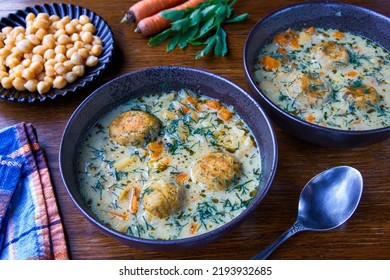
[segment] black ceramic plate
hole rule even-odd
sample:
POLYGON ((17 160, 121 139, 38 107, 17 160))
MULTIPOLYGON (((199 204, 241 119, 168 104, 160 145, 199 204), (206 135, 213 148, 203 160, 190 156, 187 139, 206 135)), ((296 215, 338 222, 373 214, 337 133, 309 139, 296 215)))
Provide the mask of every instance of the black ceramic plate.
POLYGON ((0 29, 7 26, 15 27, 16 26, 26 26, 25 18, 27 14, 32 13, 36 14, 41 13, 46 13, 50 15, 57 15, 60 17, 68 16, 72 19, 77 18, 81 15, 87 15, 96 28, 94 35, 99 36, 103 42, 103 51, 99 58, 99 64, 93 67, 87 67, 84 75, 62 89, 52 89, 44 95, 41 95, 37 92, 31 92, 25 91, 21 92, 14 89, 4 89, 0 84, 0 97, 9 101, 24 102, 31 102, 44 101, 48 99, 53 99, 59 96, 64 96, 69 93, 73 93, 90 83, 100 75, 108 66, 112 58, 114 47, 114 41, 112 31, 103 18, 89 10, 85 8, 68 4, 56 4, 51 4, 38 5, 26 8, 25 10, 19 10, 15 13, 10 14, 6 17, 0 19, 0 29))

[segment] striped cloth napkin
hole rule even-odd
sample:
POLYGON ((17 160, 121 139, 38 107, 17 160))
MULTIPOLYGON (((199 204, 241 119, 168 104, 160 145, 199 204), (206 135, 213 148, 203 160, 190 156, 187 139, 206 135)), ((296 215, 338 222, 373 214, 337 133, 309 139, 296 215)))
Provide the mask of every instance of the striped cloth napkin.
POLYGON ((32 124, 26 123, 19 124, 0 130, 0 259, 14 260, 41 259, 68 259, 67 248, 63 228, 59 214, 49 172, 44 155, 39 145, 35 129, 32 124))

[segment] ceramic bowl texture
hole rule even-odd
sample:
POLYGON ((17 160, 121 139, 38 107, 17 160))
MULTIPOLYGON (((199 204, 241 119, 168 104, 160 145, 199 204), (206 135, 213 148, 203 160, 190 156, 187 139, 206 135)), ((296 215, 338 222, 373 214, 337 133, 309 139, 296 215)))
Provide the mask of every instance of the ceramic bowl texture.
POLYGON ((95 91, 78 107, 71 117, 65 129, 61 142, 59 158, 61 175, 69 195, 77 207, 87 219, 99 228, 106 234, 130 246, 146 250, 177 250, 209 243, 215 240, 239 224, 252 212, 257 208, 267 192, 273 180, 277 166, 277 144, 271 124, 261 108, 248 94, 236 85, 222 77, 202 70, 190 68, 171 66, 163 66, 135 71, 112 80, 95 91), (206 234, 184 239, 172 240, 155 240, 143 239, 123 234, 108 227, 96 219, 94 215, 84 203, 79 191, 76 176, 78 153, 78 148, 94 124, 106 113, 129 99, 152 93, 167 92, 171 90, 178 90, 184 88, 221 100, 225 104, 232 105, 236 111, 248 125, 252 131, 259 147, 262 160, 263 173, 259 185, 259 190, 246 210, 231 222, 206 234))
POLYGON ((338 130, 324 127, 307 122, 297 118, 282 110, 267 97, 256 84, 254 74, 254 66, 256 62, 256 58, 261 47, 268 43, 274 35, 290 28, 298 29, 312 26, 317 27, 338 29, 342 31, 354 33, 372 40, 388 50, 390 50, 390 36, 387 34, 390 29, 390 19, 383 15, 368 9, 354 5, 334 2, 306 2, 283 8, 272 13, 258 22, 249 33, 246 40, 243 55, 243 62, 246 76, 250 90, 255 99, 259 102, 270 117, 282 130, 301 139, 321 146, 337 148, 347 148, 372 144, 382 141, 390 137, 390 127, 378 129, 361 131, 354 131, 338 130))

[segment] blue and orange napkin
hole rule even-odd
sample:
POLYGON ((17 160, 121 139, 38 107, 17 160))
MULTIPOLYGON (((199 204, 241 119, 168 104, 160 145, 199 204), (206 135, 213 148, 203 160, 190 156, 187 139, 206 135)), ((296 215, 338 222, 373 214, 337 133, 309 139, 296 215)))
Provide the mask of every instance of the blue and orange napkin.
POLYGON ((19 124, 0 130, 0 259, 16 260, 41 259, 68 259, 67 247, 62 224, 45 157, 39 145, 35 128, 29 123, 19 123, 19 124))

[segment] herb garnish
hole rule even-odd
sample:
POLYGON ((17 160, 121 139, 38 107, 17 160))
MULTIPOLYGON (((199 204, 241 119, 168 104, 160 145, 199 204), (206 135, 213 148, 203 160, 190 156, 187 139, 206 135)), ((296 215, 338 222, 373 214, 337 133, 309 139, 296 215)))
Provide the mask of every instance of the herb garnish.
POLYGON ((188 46, 188 44, 196 46, 205 45, 204 49, 198 51, 195 58, 198 59, 206 55, 213 49, 216 56, 224 56, 228 50, 225 30, 222 28, 222 24, 229 23, 237 23, 245 20, 249 17, 247 13, 232 17, 233 6, 238 0, 209 0, 198 5, 197 8, 190 8, 183 10, 171 10, 160 12, 163 17, 172 21, 171 27, 148 40, 150 45, 157 45, 168 39, 167 52, 174 50, 178 46, 182 49, 188 46))

